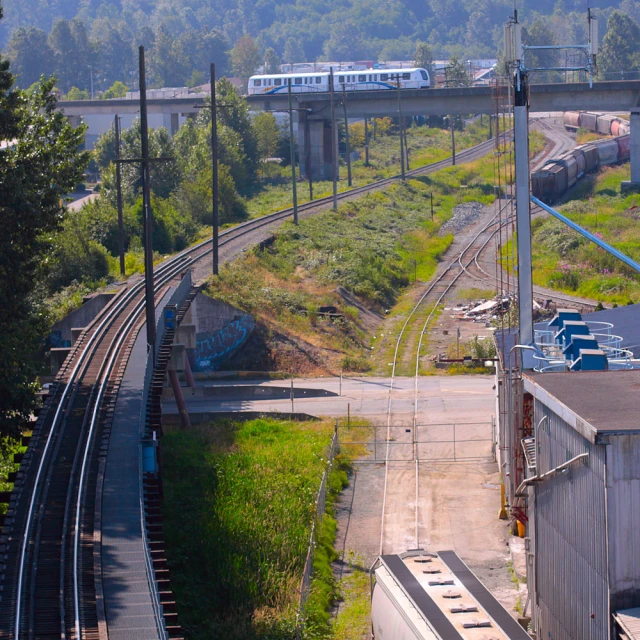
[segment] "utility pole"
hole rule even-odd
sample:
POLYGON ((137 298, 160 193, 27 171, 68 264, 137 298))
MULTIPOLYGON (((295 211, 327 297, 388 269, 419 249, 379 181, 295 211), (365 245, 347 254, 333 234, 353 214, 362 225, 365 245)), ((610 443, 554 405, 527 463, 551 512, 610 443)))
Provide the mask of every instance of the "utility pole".
POLYGON ((408 170, 410 169, 409 158, 409 150, 407 136, 407 129, 403 120, 402 126, 404 138, 405 153, 406 159, 406 169, 408 170))
POLYGON ((434 219, 434 211, 433 196, 433 192, 431 192, 430 195, 430 204, 431 218, 432 223, 434 219))
POLYGON ((125 261, 124 238, 123 211, 121 175, 120 150, 120 119, 118 115, 115 115, 114 123, 115 137, 116 174, 116 190, 118 218, 118 241, 120 269, 121 276, 125 276, 125 261))
POLYGON ((288 79, 288 97, 289 119, 290 147, 292 178, 293 213, 293 220, 294 224, 298 225, 297 194, 296 176, 295 155, 295 149, 293 133, 293 120, 292 97, 292 84, 290 76, 288 79))
POLYGON ((332 68, 331 66, 329 79, 330 83, 330 105, 331 125, 332 129, 331 133, 332 141, 332 169, 333 191, 333 210, 337 211, 338 207, 337 200, 338 161, 338 142, 335 114, 335 99, 333 66, 332 68))
POLYGON ((450 115, 451 127, 451 135, 452 157, 452 165, 455 166, 456 164, 456 160, 455 137, 455 122, 454 118, 450 115))
POLYGON ((309 199, 311 202, 313 198, 312 165, 311 164, 311 140, 309 120, 305 117, 304 135, 305 143, 305 160, 309 191, 309 199))
POLYGON ((155 362, 155 352, 156 330, 154 289, 152 230, 153 219, 150 198, 149 151, 146 88, 145 63, 144 46, 139 46, 139 77, 141 132, 141 164, 144 220, 145 287, 146 321, 147 341, 148 351, 151 355, 153 362, 155 362))
POLYGON ((365 166, 369 167, 369 141, 368 122, 368 118, 364 117, 364 126, 365 148, 365 166))
POLYGON ((216 92, 216 79, 215 64, 211 62, 210 69, 210 78, 211 86, 210 90, 211 110, 211 140, 212 162, 212 220, 213 234, 212 257, 212 269, 214 275, 218 275, 219 271, 219 189, 217 141, 217 115, 216 92))
POLYGON ((528 142, 529 89, 527 73, 518 67, 514 75, 514 128, 515 150, 516 222, 518 266, 519 323, 520 333, 519 340, 521 344, 530 345, 534 343, 533 324, 533 305, 531 245, 530 200, 528 142))
POLYGON ((401 177, 404 182, 405 180, 405 153, 404 149, 403 122, 402 111, 401 106, 400 83, 400 74, 397 77, 398 112, 399 114, 400 136, 400 148, 401 170, 401 177))
POLYGON ((345 131, 346 153, 347 162, 348 180, 348 186, 351 187, 352 185, 352 178, 351 165, 350 150, 349 127, 348 123, 346 89, 343 83, 343 107, 344 113, 345 131))

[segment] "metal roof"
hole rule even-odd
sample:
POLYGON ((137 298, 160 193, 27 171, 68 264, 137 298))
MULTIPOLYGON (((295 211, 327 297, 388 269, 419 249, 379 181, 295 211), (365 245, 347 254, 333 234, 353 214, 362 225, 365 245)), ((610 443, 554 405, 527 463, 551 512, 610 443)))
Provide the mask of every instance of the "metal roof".
POLYGON ((623 340, 620 347, 631 350, 636 358, 640 357, 640 304, 633 305, 623 306, 591 313, 583 314, 583 320, 588 321, 609 322, 615 325, 615 334, 622 336, 623 340))
POLYGON ((482 584, 455 552, 447 551, 428 553, 422 550, 415 550, 399 555, 389 555, 381 556, 382 567, 389 571, 404 592, 438 637, 444 640, 480 640, 485 637, 500 640, 529 640, 530 636, 482 584))
POLYGON ((617 370, 615 371, 591 371, 562 373, 524 373, 525 389, 539 399, 590 440, 596 442, 596 436, 607 434, 634 433, 640 434, 640 370, 617 370))
POLYGON ((614 617, 615 619, 622 629, 627 635, 630 640, 640 640, 640 606, 639 608, 625 609, 614 613, 614 617))

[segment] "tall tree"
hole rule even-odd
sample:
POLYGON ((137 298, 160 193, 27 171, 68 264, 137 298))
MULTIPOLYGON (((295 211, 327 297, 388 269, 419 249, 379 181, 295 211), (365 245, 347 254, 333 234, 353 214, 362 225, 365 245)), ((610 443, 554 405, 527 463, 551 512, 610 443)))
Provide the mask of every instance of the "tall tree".
POLYGON ((284 51, 284 62, 290 65, 296 63, 305 62, 306 58, 302 46, 297 38, 290 37, 286 40, 284 51))
POLYGON ((49 35, 49 45, 53 51, 55 64, 55 73, 57 77, 59 86, 65 93, 69 91, 72 86, 82 84, 81 79, 84 73, 78 71, 79 64, 70 22, 66 20, 57 21, 49 35))
POLYGON ((276 74, 280 73, 280 66, 281 62, 279 57, 276 52, 272 47, 268 47, 265 51, 264 58, 264 74, 276 74))
POLYGON ((63 115, 56 111, 53 80, 43 81, 29 96, 12 88, 13 80, 7 59, 0 59, 0 139, 13 142, 0 151, 0 223, 3 231, 0 235, 0 299, 3 307, 0 322, 0 432, 16 431, 35 408, 35 378, 40 366, 38 351, 48 323, 36 291, 39 269, 46 269, 47 238, 59 226, 63 216, 62 199, 81 178, 87 159, 78 149, 84 137, 84 128, 73 129, 63 115))
POLYGON ((414 63, 417 67, 426 69, 429 72, 430 76, 433 75, 433 55, 431 47, 427 43, 418 41, 416 45, 416 48, 414 56, 414 63))
POLYGON ((470 83, 469 75, 465 67, 464 63, 455 56, 453 56, 450 60, 446 68, 446 77, 447 87, 459 87, 468 86, 470 83))
POLYGON ((51 74, 53 70, 53 53, 48 43, 46 31, 32 27, 21 27, 13 32, 8 48, 8 56, 11 61, 12 70, 17 76, 16 80, 22 88, 27 88, 37 81, 42 74, 51 74))
POLYGON ((161 24, 155 35, 155 41, 151 51, 149 62, 149 74, 151 83, 157 87, 179 87, 185 84, 189 75, 189 62, 181 42, 172 35, 165 26, 161 24))
POLYGON ((610 16, 607 25, 607 31, 604 37, 598 61, 599 72, 603 77, 612 79, 625 77, 625 72, 636 71, 640 66, 640 28, 628 15, 615 10, 610 16))
POLYGON ((261 62, 261 56, 257 45, 254 39, 249 36, 242 36, 236 43, 231 52, 231 60, 233 73, 242 79, 246 85, 249 79, 255 72, 261 62))

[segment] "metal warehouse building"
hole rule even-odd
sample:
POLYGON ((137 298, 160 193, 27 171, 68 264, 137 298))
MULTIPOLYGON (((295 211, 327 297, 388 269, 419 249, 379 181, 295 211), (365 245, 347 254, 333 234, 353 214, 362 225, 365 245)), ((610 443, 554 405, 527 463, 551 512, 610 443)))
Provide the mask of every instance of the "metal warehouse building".
POLYGON ((525 478, 515 490, 515 500, 527 499, 527 566, 533 626, 539 639, 570 640, 640 639, 640 370, 557 373, 523 373, 524 410, 530 406, 531 434, 520 442, 526 463, 525 478))

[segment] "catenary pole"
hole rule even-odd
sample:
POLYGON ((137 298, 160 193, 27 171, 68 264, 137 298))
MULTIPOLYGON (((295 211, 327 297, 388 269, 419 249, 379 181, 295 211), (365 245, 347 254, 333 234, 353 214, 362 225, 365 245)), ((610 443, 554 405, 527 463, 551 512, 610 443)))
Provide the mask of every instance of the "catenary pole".
POLYGON ((529 177, 528 134, 529 91, 527 74, 518 68, 514 76, 514 124, 516 200, 516 221, 518 268, 518 288, 520 343, 527 345, 532 345, 534 340, 533 327, 533 297, 531 251, 530 192, 529 177))
POLYGON ((348 181, 348 186, 351 187, 352 185, 352 173, 351 169, 350 146, 349 129, 347 107, 347 99, 346 88, 343 83, 343 105, 345 128, 346 157, 347 161, 348 181))
POLYGON ((401 95, 400 76, 398 73, 397 80, 398 111, 399 116, 400 138, 400 148, 401 170, 401 175, 403 182, 405 179, 405 156, 404 145, 403 124, 403 120, 401 102, 401 95))
POLYGON ((338 156, 337 133, 335 114, 334 76, 332 67, 331 66, 329 79, 330 85, 330 104, 331 126, 332 167, 333 193, 333 208, 335 212, 338 208, 337 195, 338 165, 338 156))
POLYGON ((292 96, 292 80, 290 76, 288 79, 288 97, 289 119, 290 149, 292 177, 293 216, 293 220, 294 224, 298 224, 297 194, 296 173, 295 151, 294 138, 292 96))
POLYGON ((217 275, 219 271, 219 187, 218 164, 217 123, 216 82, 215 62, 210 64, 210 75, 211 87, 210 91, 211 109, 211 140, 212 162, 212 225, 213 229, 212 266, 213 274, 217 275))
POLYGON ((364 118, 364 126, 365 148, 365 166, 369 166, 369 137, 368 122, 368 118, 364 118))
POLYGON ((120 153, 120 117, 115 115, 114 123, 115 137, 116 174, 116 193, 118 217, 118 242, 120 270, 121 275, 125 276, 125 260, 124 237, 123 210, 121 172, 120 153))
POLYGON ((150 196, 150 187, 148 126, 146 92, 145 59, 144 45, 139 47, 139 77, 140 99, 141 145, 141 165, 143 200, 144 224, 145 283, 146 326, 148 351, 155 362, 155 348, 156 332, 154 294, 152 227, 153 223, 150 196))

